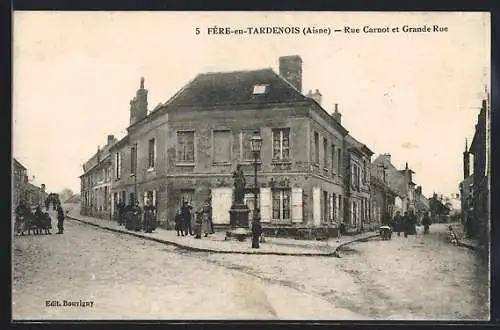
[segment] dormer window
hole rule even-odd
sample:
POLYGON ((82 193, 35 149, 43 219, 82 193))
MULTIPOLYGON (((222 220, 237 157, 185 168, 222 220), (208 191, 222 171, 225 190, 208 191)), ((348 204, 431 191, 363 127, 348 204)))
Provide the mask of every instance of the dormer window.
POLYGON ((256 84, 258 85, 254 85, 253 94, 256 95, 260 95, 264 94, 268 91, 269 85, 265 84, 256 84))

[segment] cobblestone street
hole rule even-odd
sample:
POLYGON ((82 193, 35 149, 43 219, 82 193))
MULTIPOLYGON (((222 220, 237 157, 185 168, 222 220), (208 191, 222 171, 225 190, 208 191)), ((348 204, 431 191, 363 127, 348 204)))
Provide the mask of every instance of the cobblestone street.
POLYGON ((66 221, 64 235, 23 236, 14 238, 13 275, 13 319, 221 319, 313 319, 317 318, 332 319, 357 319, 363 317, 349 310, 339 308, 315 295, 301 292, 288 287, 263 281, 255 277, 208 262, 207 254, 191 254, 160 244, 125 235, 115 234, 73 221, 66 221), (47 301, 93 301, 93 307, 46 307, 47 301))
POLYGON ((394 237, 390 242, 377 240, 349 245, 341 254, 343 258, 193 253, 126 235, 113 233, 72 221, 66 221, 66 230, 64 235, 14 237, 13 319, 214 319, 218 318, 249 319, 484 319, 488 314, 488 271, 479 264, 473 252, 465 248, 450 245, 445 241, 443 225, 433 225, 429 236, 394 237), (93 301, 94 307, 46 307, 46 300, 93 301))

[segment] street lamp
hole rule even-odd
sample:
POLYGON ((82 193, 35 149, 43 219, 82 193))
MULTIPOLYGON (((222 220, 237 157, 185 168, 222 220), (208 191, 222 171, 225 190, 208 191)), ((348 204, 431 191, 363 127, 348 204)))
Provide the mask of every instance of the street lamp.
MULTIPOLYGON (((259 215, 257 211, 258 187, 258 183, 257 172, 259 163, 260 153, 262 145, 262 139, 259 133, 257 132, 250 138, 251 148, 252 152, 254 156, 254 201, 253 220, 252 229, 254 225, 258 225, 259 215)), ((258 238, 253 238, 252 247, 259 248, 258 238)))

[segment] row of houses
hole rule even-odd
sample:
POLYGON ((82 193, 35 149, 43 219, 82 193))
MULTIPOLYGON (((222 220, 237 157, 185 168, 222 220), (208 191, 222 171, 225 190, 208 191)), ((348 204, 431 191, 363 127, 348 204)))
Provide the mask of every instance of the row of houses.
POLYGON ((490 127, 491 109, 489 93, 487 92, 478 115, 473 138, 470 147, 465 142, 465 149, 463 153, 463 181, 459 184, 461 200, 462 220, 465 226, 466 231, 470 237, 478 240, 481 245, 487 249, 489 245, 490 237, 490 185, 491 175, 490 142, 490 127))
POLYGON ((403 212, 417 207, 421 198, 412 180, 413 171, 407 167, 398 171, 387 154, 380 156, 372 163, 373 150, 358 140, 343 126, 338 105, 328 110, 322 104, 322 94, 318 91, 302 94, 302 59, 298 55, 279 57, 279 74, 271 69, 207 73, 199 74, 166 102, 148 111, 148 92, 141 77, 140 86, 130 104, 130 122, 126 136, 118 140, 110 134, 105 145, 101 148, 84 164, 81 179, 81 214, 110 218, 116 216, 116 203, 152 199, 162 226, 172 228, 175 213, 186 200, 196 208, 209 199, 213 208, 213 221, 216 226, 229 225, 229 210, 232 204, 233 186, 232 173, 239 164, 248 175, 245 201, 251 210, 250 217, 256 207, 260 209, 261 221, 264 227, 309 228, 322 228, 335 226, 341 221, 354 230, 378 226, 383 219, 397 210, 403 212), (263 141, 258 167, 258 184, 254 187, 253 172, 254 161, 249 140, 255 134, 259 134, 263 141))
POLYGON ((29 179, 28 172, 27 168, 14 158, 12 165, 12 210, 14 210, 19 204, 23 203, 28 206, 44 205, 45 201, 49 194, 45 191, 45 184, 42 184, 39 186, 34 185, 29 179))

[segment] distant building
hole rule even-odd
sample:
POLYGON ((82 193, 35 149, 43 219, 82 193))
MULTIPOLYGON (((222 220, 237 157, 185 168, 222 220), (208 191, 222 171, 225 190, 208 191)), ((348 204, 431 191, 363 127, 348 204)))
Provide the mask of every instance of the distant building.
POLYGON ((110 152, 111 147, 117 142, 116 138, 112 135, 108 135, 107 142, 103 148, 98 147, 97 151, 83 166, 84 173, 80 176, 81 186, 81 214, 100 218, 111 219, 114 206, 111 199, 112 156, 110 152))
POLYGON ((418 185, 415 189, 415 207, 417 218, 421 221, 422 217, 430 211, 430 206, 428 198, 423 195, 422 192, 422 187, 418 185))
POLYGON ((13 200, 12 206, 13 210, 21 203, 23 203, 30 207, 34 207, 38 205, 43 206, 48 194, 45 190, 45 184, 41 184, 39 187, 30 182, 29 181, 28 172, 25 166, 22 165, 17 159, 13 159, 12 178, 12 202, 13 200))
POLYGON ((12 171, 13 175, 12 176, 12 209, 14 210, 17 205, 22 201, 25 194, 25 188, 27 184, 28 180, 27 169, 17 160, 13 158, 12 171))
POLYGON ((398 170, 391 162, 391 155, 387 153, 378 156, 372 163, 371 169, 373 175, 380 177, 380 168, 384 168, 388 186, 396 193, 396 195, 392 217, 397 210, 402 213, 413 210, 416 211, 415 189, 415 184, 413 181, 413 175, 414 173, 408 166, 407 162, 404 170, 398 170))

